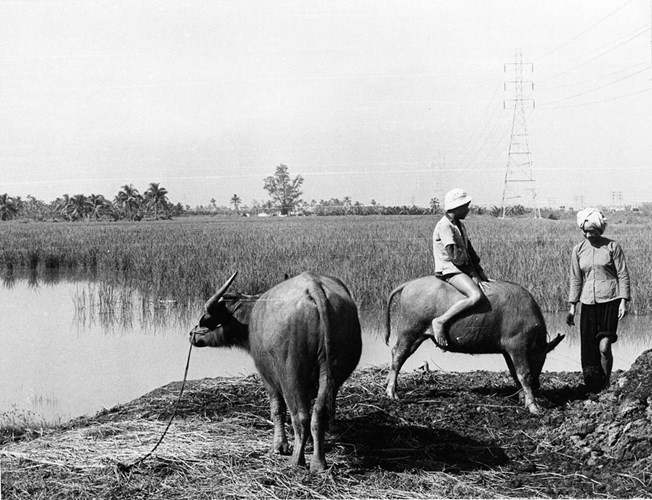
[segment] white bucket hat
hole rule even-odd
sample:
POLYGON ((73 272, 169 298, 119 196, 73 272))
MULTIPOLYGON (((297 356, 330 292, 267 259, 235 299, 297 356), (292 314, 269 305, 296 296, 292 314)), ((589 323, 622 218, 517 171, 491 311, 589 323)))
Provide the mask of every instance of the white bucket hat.
POLYGON ((445 196, 444 207, 446 211, 448 211, 462 206, 467 204, 471 202, 472 198, 468 195, 466 191, 460 188, 454 188, 447 192, 445 196))

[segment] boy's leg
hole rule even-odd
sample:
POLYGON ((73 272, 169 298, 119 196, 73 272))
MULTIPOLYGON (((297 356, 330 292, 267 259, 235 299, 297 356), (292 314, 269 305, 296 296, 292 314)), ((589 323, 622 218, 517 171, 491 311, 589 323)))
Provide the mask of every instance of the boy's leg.
POLYGON ((462 273, 450 277, 447 281, 466 297, 454 304, 443 314, 437 317, 432 320, 432 327, 436 345, 442 347, 447 347, 448 341, 445 332, 445 325, 458 314, 474 306, 480 302, 483 296, 483 292, 471 277, 462 273))

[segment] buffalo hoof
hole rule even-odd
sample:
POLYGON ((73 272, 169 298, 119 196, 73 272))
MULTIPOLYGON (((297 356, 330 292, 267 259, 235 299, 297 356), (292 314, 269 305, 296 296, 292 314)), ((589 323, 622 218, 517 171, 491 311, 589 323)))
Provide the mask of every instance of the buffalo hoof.
POLYGON ((275 445, 272 450, 272 454, 276 453, 282 455, 291 455, 292 453, 292 449, 289 444, 286 442, 284 443, 280 443, 275 445))
POLYGON ((304 467, 306 466, 305 455, 301 454, 302 455, 297 455, 293 454, 292 457, 291 461, 291 465, 294 467, 304 467))
POLYGON ((527 406, 527 407, 530 413, 535 415, 539 415, 542 414, 542 411, 536 403, 532 403, 527 406))
POLYGON ((316 459, 312 459, 310 465, 310 472, 312 473, 316 473, 323 472, 327 470, 327 466, 325 460, 316 459))
POLYGON ((395 390, 393 389, 388 388, 385 392, 386 397, 387 397, 390 399, 397 400, 399 399, 397 395, 395 390))

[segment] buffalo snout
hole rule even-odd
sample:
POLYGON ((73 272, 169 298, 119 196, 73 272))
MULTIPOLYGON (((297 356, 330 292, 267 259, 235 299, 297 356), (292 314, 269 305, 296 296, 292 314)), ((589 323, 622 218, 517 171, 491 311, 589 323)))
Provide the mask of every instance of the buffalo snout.
POLYGON ((211 331, 207 328, 197 326, 191 330, 189 340, 192 345, 198 347, 204 347, 208 345, 207 339, 207 335, 211 331))

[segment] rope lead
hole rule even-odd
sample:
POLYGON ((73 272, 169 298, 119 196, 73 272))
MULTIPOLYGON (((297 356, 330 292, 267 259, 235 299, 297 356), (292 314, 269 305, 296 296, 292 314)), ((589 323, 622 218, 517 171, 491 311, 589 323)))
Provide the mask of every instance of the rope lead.
POLYGON ((141 458, 130 464, 125 464, 121 462, 117 463, 118 472, 125 475, 134 467, 140 464, 154 453, 163 440, 169 429, 173 420, 178 412, 179 406, 184 390, 187 379, 191 354, 193 345, 191 341, 188 353, 184 376, 181 388, 175 406, 174 410, 168 421, 166 427, 158 441, 150 451, 141 458))

